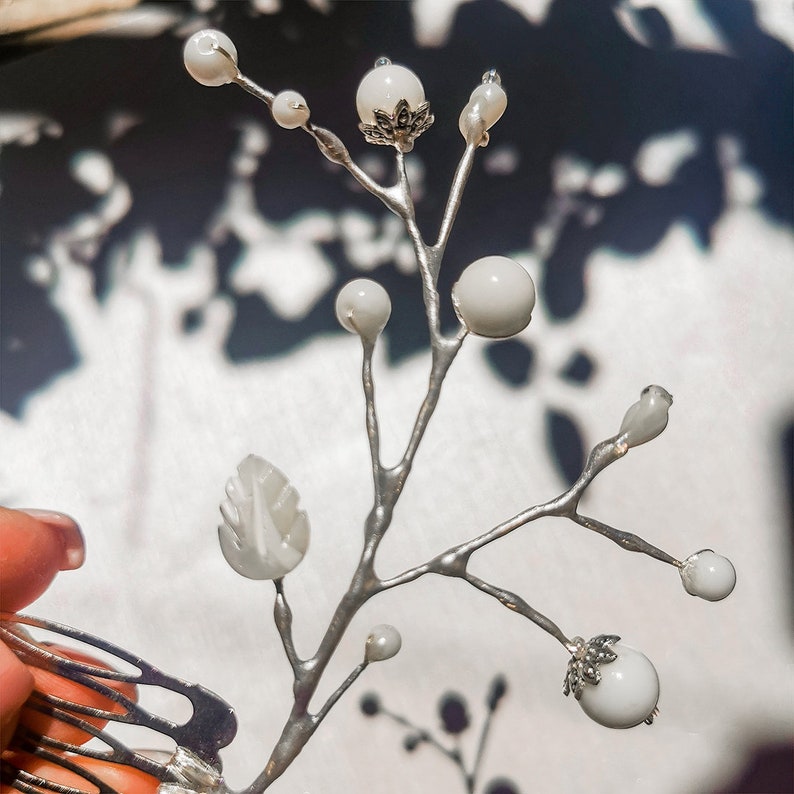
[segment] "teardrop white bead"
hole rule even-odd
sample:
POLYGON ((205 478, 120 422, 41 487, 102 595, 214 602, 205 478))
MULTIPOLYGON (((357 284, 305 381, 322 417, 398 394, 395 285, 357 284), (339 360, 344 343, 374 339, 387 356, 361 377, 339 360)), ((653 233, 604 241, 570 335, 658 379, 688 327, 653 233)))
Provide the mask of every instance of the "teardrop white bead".
POLYGON ((631 448, 652 440, 664 430, 668 422, 668 412, 673 402, 673 398, 667 390, 657 385, 650 385, 643 390, 639 401, 633 404, 627 411, 620 426, 619 435, 624 442, 631 448))
POLYGON ((375 67, 366 74, 359 85, 356 96, 357 113, 364 124, 373 124, 375 121, 374 110, 381 110, 392 115, 399 100, 404 98, 412 110, 416 110, 425 100, 425 93, 421 82, 414 72, 403 66, 389 63, 375 67))
POLYGON ((464 108, 459 119, 459 129, 464 138, 468 141, 472 125, 482 120, 484 131, 489 129, 502 117, 507 105, 507 97, 505 92, 497 82, 489 82, 477 86, 471 94, 469 102, 464 108))
POLYGON ((198 82, 207 86, 216 86, 228 83, 238 74, 237 65, 237 50, 231 39, 219 30, 205 29, 196 33, 186 41, 183 51, 184 64, 189 74, 198 82), (217 50, 216 46, 220 47, 231 56, 232 62, 222 53, 217 50))
POLYGON ((296 91, 285 90, 275 96, 271 106, 271 114, 278 125, 286 129, 294 129, 302 126, 308 122, 310 111, 303 96, 296 91))

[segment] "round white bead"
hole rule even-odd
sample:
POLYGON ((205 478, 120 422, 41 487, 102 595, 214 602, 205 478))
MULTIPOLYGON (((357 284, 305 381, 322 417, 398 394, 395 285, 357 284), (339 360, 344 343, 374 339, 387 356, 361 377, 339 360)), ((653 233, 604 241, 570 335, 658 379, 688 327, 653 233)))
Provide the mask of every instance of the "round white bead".
POLYGON ((374 110, 381 110, 392 115, 399 100, 404 98, 412 110, 416 110, 425 100, 425 93, 421 82, 415 73, 403 66, 395 64, 385 64, 374 68, 365 75, 358 87, 356 97, 357 113, 364 124, 373 124, 375 121, 374 110))
POLYGON ((612 662, 600 664, 601 681, 597 684, 585 684, 579 704, 585 713, 597 723, 609 728, 630 728, 643 722, 653 713, 659 699, 660 687, 657 673, 652 663, 644 654, 628 646, 619 643, 609 646, 618 656, 612 662))
POLYGON ((335 306, 337 319, 347 331, 361 335, 365 339, 373 341, 386 325, 391 313, 391 302, 387 292, 380 284, 369 279, 356 279, 349 282, 339 291, 335 306))
POLYGON ((237 50, 230 38, 220 31, 211 29, 205 29, 196 33, 186 41, 183 52, 184 64, 190 75, 199 83, 209 86, 216 86, 228 83, 237 75, 237 50), (223 54, 216 49, 216 45, 221 47, 232 57, 233 63, 228 60, 223 54))
POLYGON ((730 560, 709 549, 705 549, 693 554, 685 560, 680 572, 681 577, 685 590, 692 595, 711 601, 718 601, 727 597, 734 589, 736 582, 736 571, 730 560))
POLYGON ((643 390, 639 401, 633 404, 627 411, 624 417, 618 434, 629 447, 634 447, 652 440, 664 430, 668 422, 668 413, 673 401, 672 396, 662 387, 655 385, 650 385, 643 390))
POLYGON ((367 639, 365 649, 365 658, 367 662, 374 662, 386 660, 393 657, 399 652, 402 642, 400 633, 394 626, 386 624, 381 624, 372 628, 367 639))
POLYGON ((506 338, 518 333, 528 325, 535 302, 535 289, 531 278, 524 268, 516 262, 504 256, 488 256, 475 261, 466 268, 452 289, 452 296, 455 310, 462 323, 474 334, 492 338, 506 338))
POLYGON ((303 96, 297 92, 290 90, 280 92, 274 97, 271 108, 272 115, 277 124, 286 129, 293 129, 303 126, 308 120, 310 116, 310 111, 303 96))

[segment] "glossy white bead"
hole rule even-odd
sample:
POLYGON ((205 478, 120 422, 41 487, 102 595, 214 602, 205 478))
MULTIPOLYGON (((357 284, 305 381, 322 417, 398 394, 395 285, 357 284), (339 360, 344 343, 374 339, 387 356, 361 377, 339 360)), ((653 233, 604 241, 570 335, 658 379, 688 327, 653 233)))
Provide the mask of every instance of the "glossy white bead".
POLYGON ((309 109, 303 96, 295 91, 287 90, 281 92, 274 97, 271 108, 272 117, 278 125, 286 129, 294 129, 302 126, 308 122, 310 115, 309 109))
POLYGON ((507 97, 505 92, 497 82, 488 82, 480 85, 472 92, 469 102, 463 110, 459 119, 459 129, 464 138, 468 141, 470 133, 477 132, 481 125, 482 130, 488 130, 502 117, 507 105, 507 97))
POLYGON ((339 291, 335 306, 337 319, 347 331, 361 335, 365 340, 374 340, 386 325, 391 313, 391 302, 387 292, 379 283, 369 279, 356 279, 349 282, 339 291))
POLYGON ((727 597, 734 589, 736 582, 736 571, 731 561, 709 549, 705 549, 693 554, 685 560, 680 571, 681 578, 686 591, 692 595, 711 601, 718 601, 727 597))
POLYGON ((495 338, 506 338, 518 333, 528 325, 535 302, 535 289, 531 278, 524 268, 516 262, 504 256, 488 256, 475 261, 466 268, 452 289, 453 302, 457 315, 469 331, 480 336, 495 338))
POLYGON ((373 124, 375 121, 374 110, 381 110, 391 115, 400 99, 405 99, 411 110, 416 110, 425 100, 425 93, 421 82, 414 72, 401 65, 388 63, 374 68, 365 75, 358 87, 356 97, 357 113, 364 124, 373 124))
POLYGON ((673 398, 664 388, 657 385, 650 385, 643 390, 639 401, 633 404, 627 411, 620 426, 619 435, 624 442, 630 447, 634 447, 652 440, 664 430, 668 422, 668 411, 673 402, 673 398))
POLYGON ((228 83, 238 74, 237 65, 237 51, 231 39, 219 30, 205 29, 196 33, 186 41, 183 51, 184 64, 189 74, 198 82, 207 86, 216 86, 228 83), (220 45, 232 58, 233 63, 215 48, 220 45))
POLYGON ((597 723, 609 728, 630 728, 643 722, 652 715, 659 699, 660 687, 657 673, 653 665, 645 655, 629 646, 617 643, 610 647, 618 656, 614 661, 600 664, 601 681, 596 685, 588 683, 584 687, 579 703, 584 712, 597 723))
POLYGON ((394 626, 386 624, 381 624, 372 628, 366 642, 365 649, 365 658, 367 662, 374 662, 386 660, 393 657, 399 652, 402 642, 400 633, 394 626))

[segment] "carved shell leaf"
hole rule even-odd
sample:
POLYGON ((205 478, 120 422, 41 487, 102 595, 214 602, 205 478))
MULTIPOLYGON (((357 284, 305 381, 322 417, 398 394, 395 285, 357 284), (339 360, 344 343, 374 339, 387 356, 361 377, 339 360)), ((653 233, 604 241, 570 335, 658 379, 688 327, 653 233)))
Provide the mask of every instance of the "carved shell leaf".
POLYGON ((248 455, 237 468, 238 474, 229 479, 226 486, 227 497, 220 505, 223 522, 219 527, 220 546, 226 560, 235 571, 248 578, 259 580, 280 578, 294 569, 303 558, 308 547, 310 531, 308 518, 305 512, 298 509, 299 495, 283 473, 265 459, 254 455, 248 455))

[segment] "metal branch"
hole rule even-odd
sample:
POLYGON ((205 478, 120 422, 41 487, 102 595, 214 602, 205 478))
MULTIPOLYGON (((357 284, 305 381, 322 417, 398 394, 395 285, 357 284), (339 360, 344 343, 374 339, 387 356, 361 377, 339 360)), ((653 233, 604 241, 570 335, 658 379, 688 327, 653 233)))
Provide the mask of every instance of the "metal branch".
POLYGON ((470 174, 477 147, 475 143, 467 143, 464 153, 458 165, 454 176, 437 241, 434 247, 436 257, 433 275, 435 281, 437 281, 440 262, 461 203, 463 191, 470 174))
POLYGON ((330 710, 344 693, 357 679, 370 663, 365 660, 358 665, 348 676, 342 684, 334 691, 320 710, 314 717, 314 721, 317 726, 323 720, 330 710))
POLYGON ((474 587, 495 598, 506 607, 515 613, 523 615, 556 639, 567 649, 571 642, 554 622, 532 607, 520 597, 510 591, 499 588, 467 572, 462 578, 474 587))
POLYGON ((645 554, 655 559, 680 568, 682 563, 667 553, 647 542, 642 538, 634 534, 619 530, 595 519, 577 513, 569 517, 576 523, 609 539, 625 550, 645 554))
POLYGON ((274 606, 274 621, 282 642, 288 660, 296 680, 300 673, 301 661, 297 654, 294 644, 292 629, 292 611, 288 604, 284 590, 283 578, 274 579, 276 595, 274 606))
POLYGON ((362 373, 362 385, 365 398, 366 410, 366 430, 369 442, 372 472, 375 492, 375 502, 379 504, 383 487, 382 468, 380 460, 380 441, 379 426, 375 403, 375 394, 372 363, 375 342, 362 337, 363 350, 362 373))

